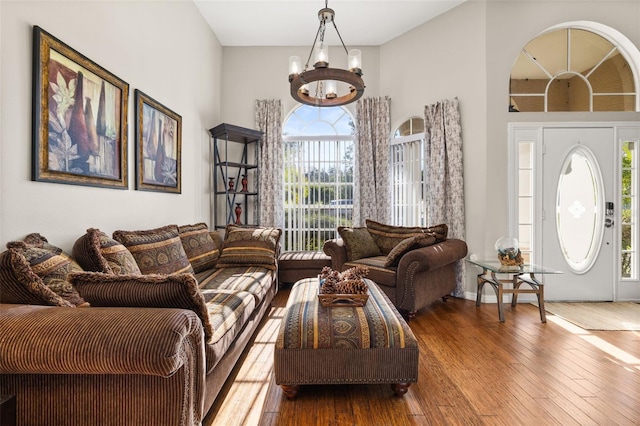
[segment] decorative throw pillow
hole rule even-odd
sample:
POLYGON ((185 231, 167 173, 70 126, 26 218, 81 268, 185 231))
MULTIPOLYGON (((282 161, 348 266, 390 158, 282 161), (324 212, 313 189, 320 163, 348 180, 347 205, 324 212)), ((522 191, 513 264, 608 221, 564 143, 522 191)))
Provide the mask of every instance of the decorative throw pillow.
POLYGON ((214 267, 220 255, 220 251, 210 234, 208 227, 204 222, 192 225, 184 225, 178 227, 180 239, 187 256, 195 272, 197 273, 214 267))
POLYGON ((420 227, 408 227, 388 225, 366 219, 366 225, 377 246, 379 247, 382 254, 388 255, 391 250, 398 244, 405 239, 411 236, 419 236, 426 233, 436 237, 437 242, 443 241, 447 239, 448 228, 446 224, 442 224, 424 228, 420 227))
POLYGON ((86 304, 76 290, 67 280, 67 275, 71 272, 82 271, 82 268, 61 249, 48 243, 47 239, 38 234, 30 234, 22 241, 14 241, 7 243, 8 251, 2 254, 6 256, 3 263, 0 282, 0 300, 9 303, 43 304, 57 306, 78 306, 86 304))
POLYGON ((73 307, 76 305, 66 300, 45 285, 40 277, 34 273, 25 257, 15 249, 11 248, 0 254, 0 303, 25 304, 57 306, 73 307))
POLYGON ((117 275, 94 272, 71 273, 69 279, 82 295, 92 306, 113 307, 152 307, 190 309, 201 319, 207 341, 212 336, 213 332, 206 303, 198 288, 198 284, 193 274, 187 273, 164 275, 153 274, 147 275, 117 275))
POLYGON ((360 227, 358 228, 338 226, 338 232, 345 244, 347 252, 347 260, 351 261, 369 257, 381 255, 381 251, 377 245, 366 227, 360 227))
POLYGON ((101 272, 115 274, 142 274, 133 256, 125 246, 117 241, 109 237, 103 232, 98 229, 93 228, 89 228, 86 233, 75 242, 72 252, 73 256, 83 269, 87 271, 101 272))
POLYGON ((149 230, 137 231, 128 231, 118 230, 113 233, 113 238, 125 246, 132 254, 142 274, 167 274, 188 272, 193 273, 193 269, 183 247, 179 234, 177 225, 169 225, 164 227, 149 230))
POLYGON ((403 255, 409 251, 420 247, 424 247, 435 244, 437 240, 435 236, 430 234, 423 234, 418 236, 412 236, 403 240, 394 247, 388 254, 384 265, 385 267, 394 266, 398 264, 403 255))
POLYGON ((277 260, 279 248, 279 242, 282 230, 278 228, 264 227, 242 227, 231 224, 227 225, 223 247, 220 257, 216 265, 219 268, 243 266, 259 266, 274 270, 277 270, 277 260))

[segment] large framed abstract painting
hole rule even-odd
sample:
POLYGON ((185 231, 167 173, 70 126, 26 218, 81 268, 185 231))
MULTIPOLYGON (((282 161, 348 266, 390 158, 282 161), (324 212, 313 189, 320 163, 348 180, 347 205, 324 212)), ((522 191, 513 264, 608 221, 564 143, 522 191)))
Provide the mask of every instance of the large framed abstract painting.
POLYGON ((126 189, 128 185, 127 174, 127 116, 129 85, 113 74, 37 26, 33 27, 33 155, 32 180, 39 181, 126 189))
POLYGON ((177 193, 181 193, 181 147, 182 117, 142 92, 135 89, 136 117, 136 189, 141 190, 177 193))

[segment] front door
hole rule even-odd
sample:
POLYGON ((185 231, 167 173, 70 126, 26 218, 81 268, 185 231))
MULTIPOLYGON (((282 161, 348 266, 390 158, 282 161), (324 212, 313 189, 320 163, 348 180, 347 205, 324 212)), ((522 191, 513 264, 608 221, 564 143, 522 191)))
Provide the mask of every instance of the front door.
POLYGON ((614 225, 613 220, 615 214, 614 193, 614 155, 615 151, 614 128, 543 128, 544 154, 542 168, 543 194, 542 265, 560 270, 564 274, 545 276, 545 299, 551 301, 612 301, 614 293, 614 225))

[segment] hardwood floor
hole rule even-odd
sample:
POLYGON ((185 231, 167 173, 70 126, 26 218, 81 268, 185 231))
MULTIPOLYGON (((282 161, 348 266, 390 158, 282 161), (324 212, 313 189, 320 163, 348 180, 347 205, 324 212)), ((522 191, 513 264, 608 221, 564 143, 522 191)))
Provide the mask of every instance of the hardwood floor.
POLYGON ((254 343, 234 372, 234 381, 229 380, 203 425, 506 425, 640 425, 640 331, 586 331, 548 313, 546 324, 540 323, 538 308, 529 304, 519 304, 515 310, 505 305, 505 323, 499 323, 496 304, 485 304, 477 308, 473 301, 451 298, 445 303, 440 301, 420 312, 409 324, 420 343, 420 362, 419 379, 403 398, 395 398, 389 385, 303 386, 296 401, 288 401, 273 380, 273 348, 288 290, 281 290, 276 297, 270 314, 263 322, 254 343))

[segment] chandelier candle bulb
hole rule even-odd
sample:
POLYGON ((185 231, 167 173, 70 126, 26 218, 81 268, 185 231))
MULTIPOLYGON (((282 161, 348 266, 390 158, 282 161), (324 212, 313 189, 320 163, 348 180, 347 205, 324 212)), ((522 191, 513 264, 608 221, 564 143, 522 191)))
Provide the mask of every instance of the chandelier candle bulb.
POLYGON ((328 47, 320 44, 317 44, 315 51, 315 61, 314 68, 324 68, 328 67, 329 63, 328 47))
POLYGON ((337 85, 336 81, 332 80, 328 80, 326 83, 326 98, 329 99, 335 99, 337 96, 337 85))
POLYGON ((351 49, 348 53, 348 63, 349 71, 357 74, 362 76, 361 61, 361 51, 358 49, 351 49))
POLYGON ((289 59, 289 81, 290 81, 297 75, 301 72, 301 60, 299 56, 291 56, 289 59))

